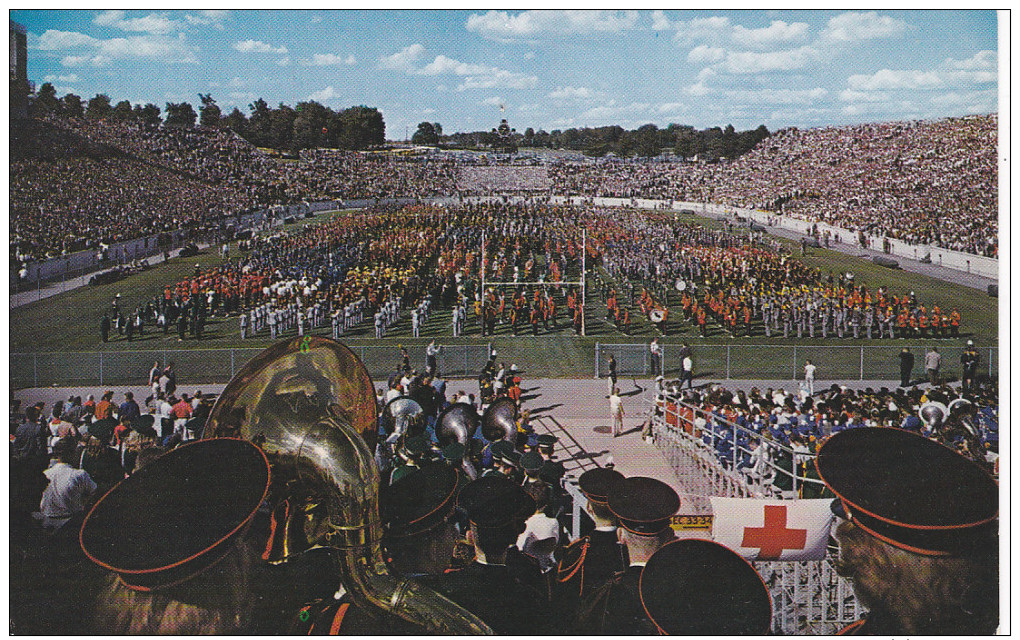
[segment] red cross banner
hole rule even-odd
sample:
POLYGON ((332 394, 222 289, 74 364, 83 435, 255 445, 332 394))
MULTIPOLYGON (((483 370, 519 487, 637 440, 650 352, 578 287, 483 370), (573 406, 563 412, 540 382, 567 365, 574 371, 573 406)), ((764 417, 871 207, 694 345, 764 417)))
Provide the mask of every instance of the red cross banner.
POLYGON ((714 515, 712 537, 717 542, 729 548, 748 560, 810 561, 824 559, 826 552, 826 546, 834 517, 830 509, 831 499, 812 499, 783 501, 746 498, 733 498, 711 497, 714 515))

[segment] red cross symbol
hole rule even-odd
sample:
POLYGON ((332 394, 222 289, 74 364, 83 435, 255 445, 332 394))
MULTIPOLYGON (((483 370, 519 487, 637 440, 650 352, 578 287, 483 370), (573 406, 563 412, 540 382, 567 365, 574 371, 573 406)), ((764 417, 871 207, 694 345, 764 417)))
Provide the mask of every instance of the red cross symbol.
POLYGON ((783 549, 804 549, 806 543, 807 529, 787 529, 787 505, 765 505, 764 510, 764 526, 760 528, 745 528, 741 547, 761 548, 757 560, 774 560, 779 559, 783 549))

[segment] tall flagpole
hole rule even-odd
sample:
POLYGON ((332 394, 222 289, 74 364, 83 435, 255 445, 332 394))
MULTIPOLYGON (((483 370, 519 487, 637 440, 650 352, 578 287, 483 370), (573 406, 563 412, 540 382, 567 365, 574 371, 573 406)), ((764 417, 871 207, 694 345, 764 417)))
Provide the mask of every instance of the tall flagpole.
POLYGON ((582 337, 586 336, 586 324, 585 320, 586 300, 586 229, 582 229, 582 306, 581 310, 582 314, 582 322, 581 333, 582 337))
POLYGON ((487 294, 485 286, 485 232, 483 227, 481 241, 480 259, 481 261, 481 289, 482 305, 481 332, 484 337, 485 333, 485 316, 487 300, 487 294))

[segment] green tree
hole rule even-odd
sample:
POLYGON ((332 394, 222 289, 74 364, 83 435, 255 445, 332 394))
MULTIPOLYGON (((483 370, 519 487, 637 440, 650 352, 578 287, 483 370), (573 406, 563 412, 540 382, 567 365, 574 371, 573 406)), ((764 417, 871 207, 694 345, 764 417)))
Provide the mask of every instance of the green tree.
POLYGON ((340 129, 339 148, 360 150, 384 144, 385 140, 385 125, 382 115, 377 109, 364 106, 356 106, 344 110, 340 115, 339 121, 340 129))
POLYGON ((246 136, 247 134, 248 121, 245 115, 236 107, 224 119, 224 124, 232 131, 241 136, 246 136))
POLYGON ((133 112, 131 102, 124 100, 115 105, 111 113, 112 119, 123 122, 130 122, 133 118, 133 112))
POLYGON ((200 113, 200 126, 214 128, 219 127, 221 122, 221 111, 215 101, 210 94, 202 94, 198 94, 202 105, 199 109, 200 113))
POLYGON ((416 132, 412 135, 411 142, 416 145, 437 146, 439 141, 439 137, 433 123, 427 122, 421 122, 418 126, 416 132))
POLYGON ((296 115, 293 125, 293 148, 298 149, 306 149, 324 147, 329 145, 330 133, 330 127, 333 123, 333 111, 327 107, 315 101, 299 102, 295 107, 296 115))
POLYGON ((272 110, 270 117, 270 141, 273 148, 281 150, 290 148, 293 136, 294 122, 296 118, 296 113, 293 108, 280 103, 278 108, 272 110))
POLYGON ((166 105, 166 115, 165 124, 167 127, 186 128, 193 128, 197 119, 197 115, 190 103, 185 102, 179 103, 168 103, 166 105))
POLYGON ((105 94, 98 94, 89 100, 85 114, 88 119, 98 120, 103 119, 109 116, 111 111, 110 97, 105 94))
POLYGON ((160 123, 164 120, 160 115, 159 107, 149 101, 141 110, 138 120, 147 127, 159 127, 160 123))
POLYGON ((271 146, 271 110, 264 99, 260 98, 248 106, 251 113, 248 130, 250 136, 249 141, 256 146, 265 147, 271 146))
POLYGON ((50 83, 46 81, 39 89, 35 99, 32 104, 32 113, 41 116, 48 114, 59 113, 62 106, 60 101, 56 96, 55 87, 50 83))
POLYGON ((81 118, 84 116, 84 110, 81 97, 69 92, 61 100, 64 112, 68 117, 81 118))

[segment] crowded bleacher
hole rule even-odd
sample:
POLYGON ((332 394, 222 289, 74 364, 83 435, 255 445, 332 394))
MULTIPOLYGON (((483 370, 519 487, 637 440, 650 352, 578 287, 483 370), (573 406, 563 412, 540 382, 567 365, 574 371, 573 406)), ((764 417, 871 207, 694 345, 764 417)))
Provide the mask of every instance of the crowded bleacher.
POLYGON ((648 198, 762 208, 808 220, 897 239, 993 257, 997 254, 997 118, 994 114, 925 122, 899 122, 820 129, 778 131, 737 159, 712 163, 682 161, 660 162, 626 159, 527 161, 493 158, 482 165, 473 157, 439 154, 402 157, 330 150, 305 150, 293 161, 259 150, 228 130, 156 128, 135 124, 51 116, 13 131, 11 169, 11 257, 17 261, 38 260, 113 241, 171 229, 216 227, 226 219, 257 207, 327 199, 458 196, 496 192, 595 197, 648 198), (74 227, 55 234, 56 221, 74 220, 74 227))

